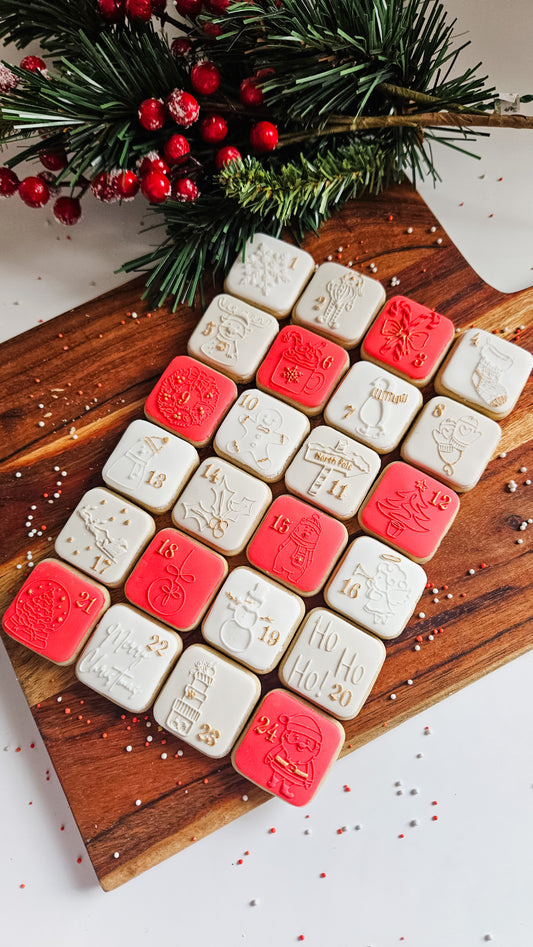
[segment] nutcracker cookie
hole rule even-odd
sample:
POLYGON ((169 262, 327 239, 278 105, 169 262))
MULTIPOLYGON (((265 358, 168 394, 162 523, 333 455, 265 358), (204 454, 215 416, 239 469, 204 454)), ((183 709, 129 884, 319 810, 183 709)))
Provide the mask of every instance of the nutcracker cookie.
POLYGON ((306 326, 314 331, 331 339, 345 348, 350 349, 356 346, 385 301, 386 295, 383 286, 376 280, 362 274, 357 271, 334 262, 327 262, 320 265, 293 309, 293 319, 295 323, 306 326))
POLYGON ((345 733, 341 723, 284 689, 275 689, 265 696, 232 753, 232 765, 244 777, 277 797, 296 806, 306 806, 315 795, 332 765, 337 758, 344 742, 345 733))
POLYGON ((454 325, 450 320, 431 309, 403 296, 395 296, 389 300, 366 335, 361 348, 362 357, 385 367, 390 371, 418 387, 423 387, 430 381, 444 357, 454 338, 455 330, 454 325))
POLYGON ((257 372, 257 384, 259 388, 280 398, 312 416, 320 413, 336 385, 349 366, 348 353, 338 345, 302 327, 291 325, 283 329, 277 337, 257 372))

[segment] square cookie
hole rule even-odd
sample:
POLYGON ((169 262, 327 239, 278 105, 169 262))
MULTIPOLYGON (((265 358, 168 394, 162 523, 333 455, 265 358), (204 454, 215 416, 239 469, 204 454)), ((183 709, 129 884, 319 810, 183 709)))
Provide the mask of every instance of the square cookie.
POLYGON ((314 269, 314 260, 307 252, 282 240, 257 232, 253 238, 246 243, 244 249, 238 256, 225 279, 224 288, 227 294, 236 296, 273 314, 276 318, 281 319, 290 313, 296 301, 314 269))
POLYGON ((155 702, 153 713, 158 724, 200 752, 212 758, 221 758, 230 751, 260 695, 260 682, 256 675, 208 647, 195 643, 185 650, 155 702))
POLYGON ((102 478, 108 487, 131 498, 140 505, 155 513, 160 513, 170 509, 181 489, 199 462, 198 453, 192 445, 150 422, 139 419, 130 424, 104 465, 102 472, 102 478))
POLYGON ((496 420, 506 417, 514 408, 531 372, 533 357, 527 350, 481 329, 471 328, 463 333, 439 373, 435 381, 435 388, 438 393, 452 397, 496 420))
POLYGON ((283 684, 324 709, 338 719, 349 720, 355 718, 369 695, 384 662, 386 654, 383 642, 324 608, 316 608, 309 612, 280 667, 279 676, 283 684))
POLYGON ((340 723, 284 689, 275 689, 265 696, 232 753, 232 765, 242 776, 281 799, 297 806, 307 805, 315 795, 342 748, 345 737, 344 729, 340 723))
POLYGON ((110 587, 119 586, 124 580, 134 562, 155 531, 155 522, 147 512, 104 488, 95 487, 85 493, 57 537, 54 550, 63 559, 110 587))
POLYGON ((314 428, 296 455, 285 474, 285 484, 289 491, 341 519, 348 519, 355 514, 380 469, 380 458, 376 452, 327 426, 321 425, 314 428))
POLYGON ((293 321, 329 338, 348 349, 355 347, 361 339, 386 299, 385 291, 381 283, 354 270, 334 262, 327 262, 320 265, 293 309, 293 321))
POLYGON ((151 615, 178 630, 189 631, 199 623, 227 573, 227 563, 223 557, 199 544, 187 536, 171 528, 166 528, 157 533, 127 580, 124 591, 128 600, 151 615))
POLYGON ((247 567, 239 567, 231 572, 214 601, 202 625, 202 633, 206 641, 258 673, 267 673, 276 666, 290 641, 305 612, 304 602, 295 594, 247 567))
POLYGON ((327 404, 324 413, 324 418, 328 424, 346 433, 380 453, 388 453, 398 445, 423 402, 422 394, 415 386, 368 361, 359 361, 353 365, 327 404))
POLYGON ((123 708, 134 713, 141 713, 148 709, 153 702, 165 678, 182 650, 182 642, 178 635, 127 605, 117 604, 109 609, 89 640, 75 667, 76 675, 81 682, 123 708))
POLYGON ((418 387, 423 387, 431 380, 454 338, 455 328, 452 321, 431 309, 403 296, 395 296, 388 301, 364 339, 361 349, 362 357, 385 367, 418 387))
POLYGON ((227 555, 235 555, 242 551, 272 499, 271 489, 264 483, 215 455, 204 460, 185 488, 172 511, 172 519, 177 526, 198 537, 201 541, 227 555))
POLYGON ((192 334, 188 343, 188 354, 223 372, 238 383, 248 382, 252 379, 260 362, 279 330, 278 323, 274 316, 247 304, 241 300, 224 293, 214 297, 192 334))
POLYGON ((247 389, 231 408, 218 430, 213 445, 219 455, 269 482, 281 479, 286 468, 310 428, 309 420, 302 412, 257 389, 247 389))
POLYGON ((401 634, 411 617, 426 586, 427 578, 425 571, 420 565, 375 539, 367 536, 360 536, 351 544, 335 570, 324 591, 324 597, 328 605, 362 627, 384 639, 393 639, 401 634))
POLYGON ((256 379, 258 387, 286 401, 311 416, 320 413, 338 381, 349 367, 349 360, 347 352, 336 344, 304 328, 289 325, 280 332, 258 370, 256 379))
POLYGON ((109 592, 104 587, 88 579, 76 570, 54 559, 44 559, 36 565, 5 612, 2 621, 3 628, 8 635, 36 653, 59 665, 67 665, 73 663, 95 625, 110 603, 109 592))
POLYGON ((247 548, 247 557, 252 565, 304 596, 310 596, 319 591, 345 546, 348 536, 346 528, 336 519, 327 515, 296 498, 285 494, 275 500, 247 548))
POLYGON ((459 492, 469 491, 478 483, 501 438, 501 428, 495 421, 445 396, 440 396, 432 399, 427 403, 401 446, 401 456, 405 461, 430 473, 459 492))
POLYGON ((233 381, 224 375, 188 356, 178 356, 167 367, 148 397, 145 406, 145 414, 151 420, 199 447, 208 443, 225 413, 237 396, 237 389, 233 381))
POLYGON ((360 524, 363 529, 418 562, 426 562, 432 557, 452 524, 459 509, 459 498, 453 490, 408 464, 401 462, 393 462, 385 468, 358 514, 360 524))

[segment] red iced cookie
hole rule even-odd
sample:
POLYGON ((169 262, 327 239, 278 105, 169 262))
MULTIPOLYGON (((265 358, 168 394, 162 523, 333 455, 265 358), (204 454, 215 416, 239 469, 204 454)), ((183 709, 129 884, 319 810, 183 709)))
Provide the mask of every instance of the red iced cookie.
POLYGON ((105 588, 83 576, 76 570, 56 560, 46 558, 35 566, 16 597, 10 604, 3 617, 3 627, 7 634, 38 654, 57 664, 68 664, 73 663, 90 633, 110 602, 110 596, 105 588))
POLYGON ((126 583, 124 591, 130 602, 174 628, 187 632, 198 624, 227 573, 227 564, 224 558, 174 529, 167 528, 158 532, 136 565, 126 583))
POLYGON ((147 417, 171 431, 176 433, 197 446, 203 446, 209 441, 215 430, 237 395, 237 389, 233 381, 218 372, 188 356, 178 356, 169 365, 148 397, 145 406, 145 413, 147 417))
POLYGON ((450 527, 459 509, 459 498, 453 490, 408 464, 401 462, 395 462, 386 467, 364 505, 359 512, 359 522, 363 529, 419 562, 426 562, 434 555, 442 539, 450 527))
POLYGON ((305 596, 313 595, 320 589, 347 542, 348 534, 346 528, 336 519, 289 495, 281 495, 275 500, 247 548, 247 556, 252 565, 305 596))
POLYGON ((346 351, 338 345, 304 328, 290 325, 280 332, 260 366, 257 373, 257 385, 267 392, 272 393, 310 415, 316 414, 321 411, 337 383, 349 366, 349 358, 346 351))
POLYGON ((447 318, 429 308, 403 296, 395 296, 390 299, 378 316, 364 339, 361 350, 362 357, 378 364, 384 365, 396 374, 419 387, 424 386, 431 378, 436 371, 454 337, 455 331, 454 324, 447 318))
POLYGON ((268 693, 258 708, 232 754, 232 762, 236 770, 248 779, 267 791, 296 806, 306 805, 312 799, 339 753, 345 738, 343 727, 335 720, 284 690, 278 689, 268 693))

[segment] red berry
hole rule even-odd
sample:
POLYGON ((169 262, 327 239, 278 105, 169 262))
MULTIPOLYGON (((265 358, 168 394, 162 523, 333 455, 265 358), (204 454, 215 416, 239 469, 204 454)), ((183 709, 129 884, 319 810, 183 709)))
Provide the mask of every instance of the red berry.
POLYGON ((202 6, 202 0, 175 0, 175 6, 178 13, 182 16, 192 18, 196 17, 201 12, 202 6))
POLYGON ((190 178, 180 178, 173 183, 172 188, 172 198, 177 201, 182 202, 191 202, 197 199, 200 193, 196 184, 190 178))
POLYGON ((21 60, 20 68, 31 72, 37 72, 46 73, 46 63, 40 57, 33 55, 28 55, 21 60))
POLYGON ((250 134, 250 143, 255 150, 261 153, 265 153, 274 150, 278 141, 278 131, 276 126, 270 122, 266 121, 261 121, 252 127, 250 134))
POLYGON ((260 106, 264 101, 264 95, 258 84, 259 80, 256 76, 244 79, 240 86, 240 98, 242 103, 247 106, 254 107, 260 106))
POLYGON ((233 161, 242 161, 242 157, 238 149, 231 145, 222 147, 217 153, 215 157, 215 163, 217 170, 221 170, 225 165, 233 161))
POLYGON ((220 24, 209 21, 202 24, 202 30, 206 36, 215 38, 222 34, 222 28, 220 24))
POLYGON ((229 4, 229 0, 206 0, 206 6, 211 13, 218 14, 223 13, 227 8, 229 4))
POLYGON ((113 185, 116 193, 119 198, 124 201, 132 200, 138 192, 140 185, 138 177, 133 171, 127 170, 118 170, 113 176, 113 185))
POLYGON ((171 50, 173 55, 176 59, 185 58, 191 55, 194 47, 192 41, 186 37, 178 37, 171 43, 171 50))
POLYGON ((12 196, 18 190, 19 184, 19 180, 15 172, 6 167, 0 167, 0 197, 6 198, 12 196))
POLYGON ((19 194, 24 203, 28 206, 34 208, 40 208, 46 205, 50 196, 50 190, 48 184, 39 176, 28 176, 19 183, 19 194))
POLYGON ((174 89, 167 98, 165 102, 166 107, 171 118, 179 125, 186 128, 190 126, 197 121, 199 114, 199 106, 197 100, 190 94, 184 90, 174 89))
POLYGON ((102 202, 107 203, 113 203, 118 200, 118 196, 115 190, 113 180, 113 175, 103 171, 95 177, 91 183, 91 191, 96 198, 102 202))
POLYGON ((228 127, 226 121, 221 115, 215 114, 211 114, 202 119, 200 126, 200 132, 202 140, 210 144, 216 144, 224 140, 228 131, 228 127))
POLYGON ((167 176, 170 172, 170 168, 166 161, 155 151, 151 151, 138 162, 138 170, 140 175, 143 176, 152 171, 158 170, 167 176))
POLYGON ((97 0, 100 14, 110 22, 119 22, 124 19, 125 12, 124 7, 124 0, 97 0))
POLYGON ((61 223, 68 226, 76 224, 81 216, 81 204, 78 198, 64 196, 58 198, 53 205, 53 212, 56 219, 61 223))
POLYGON ((169 197, 171 190, 170 182, 167 176, 159 171, 149 171, 141 180, 141 191, 144 197, 152 203, 163 203, 169 197))
POLYGON ((48 150, 40 153, 39 158, 43 166, 50 171, 59 171, 64 169, 68 162, 66 153, 62 150, 48 150))
POLYGON ((139 106, 138 111, 138 120, 142 127, 149 131, 155 131, 161 129, 165 123, 166 113, 162 100, 154 98, 150 98, 142 101, 139 106))
POLYGON ((0 95, 6 95, 18 85, 18 79, 12 71, 6 66, 0 63, 0 95))
POLYGON ((144 22, 149 22, 152 15, 152 5, 151 0, 125 0, 125 7, 127 16, 131 19, 138 20, 144 22))
POLYGON ((152 0, 152 11, 154 15, 160 17, 164 15, 166 7, 166 0, 152 0))
POLYGON ((210 95, 217 91, 220 85, 221 79, 221 75, 220 71, 214 63, 209 60, 204 60, 193 67, 190 75, 191 83, 195 92, 204 95, 210 95))
POLYGON ((190 151, 190 147, 186 138, 180 134, 174 134, 165 142, 164 149, 164 155, 169 165, 175 165, 184 163, 190 151))

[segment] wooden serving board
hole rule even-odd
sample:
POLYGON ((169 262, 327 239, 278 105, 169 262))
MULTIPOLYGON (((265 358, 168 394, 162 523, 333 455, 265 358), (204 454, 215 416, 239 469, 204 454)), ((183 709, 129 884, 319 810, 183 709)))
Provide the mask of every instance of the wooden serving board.
MULTIPOLYGON (((53 540, 84 491, 100 483, 101 466, 129 422, 142 416, 145 398, 172 357, 183 352, 201 309, 152 310, 141 301, 142 281, 135 281, 19 336, 0 347, 0 393, 3 468, 1 474, 3 568, 0 584, 0 605, 4 610, 27 573, 26 554, 29 549, 35 562, 53 552, 53 540), (28 513, 40 534, 28 539, 28 513)), ((73 811, 102 887, 110 890, 270 797, 235 774, 228 759, 212 761, 187 746, 161 732, 149 714, 133 718, 77 681, 71 668, 56 667, 3 635, 3 640, 73 811)), ((463 496, 459 515, 435 557, 425 567, 431 582, 442 590, 437 604, 430 589, 401 637, 387 644, 387 660, 361 715, 347 725, 346 753, 528 649, 531 645, 533 604, 530 531, 518 527, 528 517, 530 490, 523 481, 532 474, 533 390, 529 384, 512 415, 503 422, 502 457, 492 460, 478 487, 463 496), (514 494, 505 489, 511 478, 519 485, 514 494), (530 467, 530 474, 519 473, 520 466, 530 467)), ((319 263, 331 256, 368 272, 372 261, 389 295, 400 292, 449 316, 460 328, 474 324, 513 340, 520 325, 519 345, 530 347, 533 340, 533 289, 506 296, 485 285, 471 270, 415 191, 404 184, 373 200, 353 202, 304 245, 319 263), (392 276, 400 278, 400 289, 389 288, 392 276)), ((351 540, 359 531, 355 519, 347 523, 351 540)), ((170 514, 158 517, 158 529, 170 524, 170 514)), ((198 630, 184 636, 188 644, 201 638, 198 630)), ((264 689, 276 684, 275 673, 264 679, 264 689)), ((322 602, 319 595, 308 602, 310 608, 322 602)), ((111 600, 121 601, 121 590, 115 590, 111 600)))

